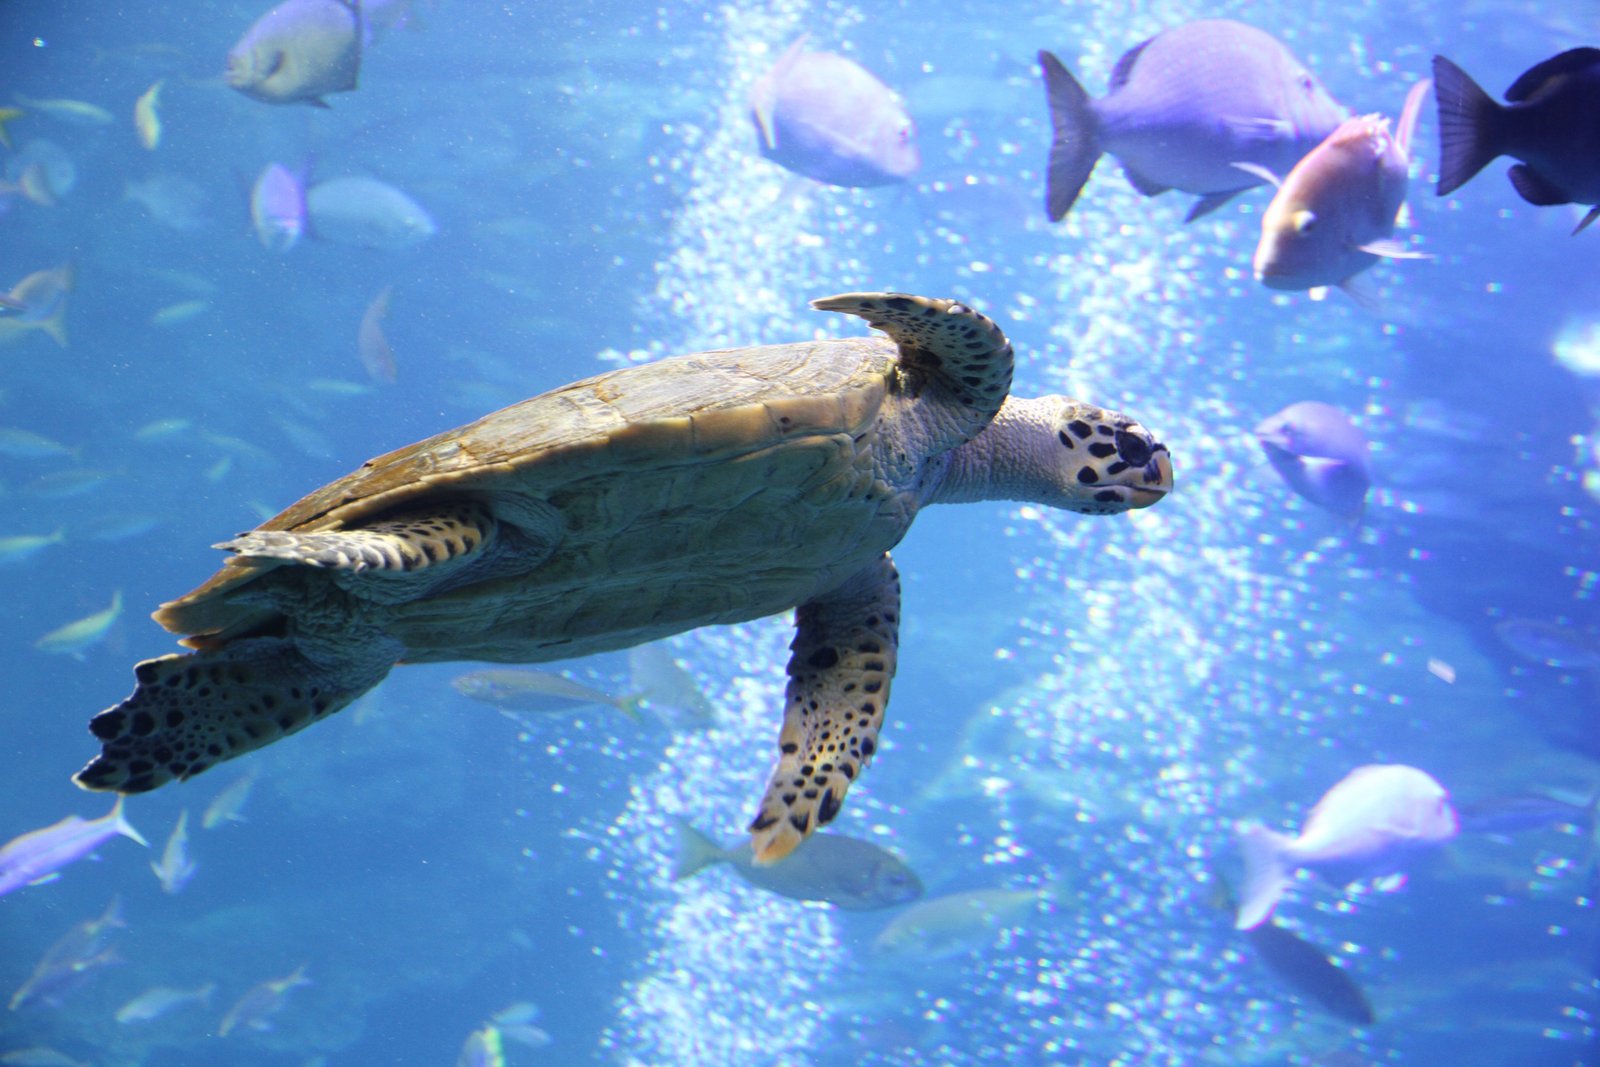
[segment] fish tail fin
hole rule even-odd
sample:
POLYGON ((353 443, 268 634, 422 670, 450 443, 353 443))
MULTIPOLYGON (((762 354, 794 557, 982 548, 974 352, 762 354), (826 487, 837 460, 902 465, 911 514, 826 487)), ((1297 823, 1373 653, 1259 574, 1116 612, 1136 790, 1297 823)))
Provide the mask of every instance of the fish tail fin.
POLYGON ((1239 843, 1245 866, 1242 888, 1235 924, 1235 929, 1246 930, 1255 927, 1268 919, 1289 882, 1289 871, 1282 854, 1289 840, 1282 835, 1258 824, 1242 829, 1239 833, 1239 843))
POLYGON ((216 981, 208 981, 195 991, 195 999, 203 1005, 209 1006, 213 995, 218 987, 216 981))
POLYGON ((69 341, 64 321, 65 308, 64 301, 62 306, 55 311, 47 318, 39 322, 38 326, 62 348, 69 348, 69 341))
POLYGON ((124 809, 126 795, 119 794, 112 810, 111 815, 113 828, 117 833, 134 840, 145 847, 149 847, 149 843, 125 818, 124 809))
POLYGON ((616 698, 614 705, 620 713, 636 726, 645 722, 641 709, 643 703, 647 698, 647 694, 642 691, 626 694, 616 698))
POLYGON ((680 881, 690 877, 707 867, 724 861, 728 858, 725 850, 714 841, 696 829, 685 820, 676 819, 676 847, 672 877, 673 881, 680 881))
POLYGON ((1056 56, 1047 51, 1039 51, 1038 56, 1044 80, 1053 133, 1047 171, 1046 207, 1050 220, 1057 221, 1064 217, 1073 205, 1102 153, 1092 99, 1056 56))
POLYGON ((1501 119, 1505 109, 1495 101, 1460 68, 1443 56, 1435 56, 1433 63, 1435 93, 1439 120, 1440 160, 1437 196, 1447 195, 1467 182, 1501 153, 1501 119))

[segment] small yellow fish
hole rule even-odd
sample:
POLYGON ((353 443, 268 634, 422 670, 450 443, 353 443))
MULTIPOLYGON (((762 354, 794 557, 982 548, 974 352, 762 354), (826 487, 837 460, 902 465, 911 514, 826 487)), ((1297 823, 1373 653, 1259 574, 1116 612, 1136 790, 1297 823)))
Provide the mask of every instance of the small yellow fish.
POLYGON ((108 125, 114 122, 114 117, 109 111, 96 105, 80 100, 63 98, 39 99, 25 97, 20 94, 12 94, 15 101, 27 109, 64 121, 80 125, 108 125))
POLYGON ((196 299, 177 303, 160 308, 151 317, 149 321, 152 326, 167 327, 188 321, 208 310, 210 306, 208 301, 196 299))
POLYGON ((0 107, 0 145, 8 149, 12 147, 5 125, 6 123, 24 115, 23 109, 11 107, 0 107))
POLYGON ((46 634, 36 641, 34 647, 45 652, 69 655, 81 659, 85 650, 105 639, 111 627, 120 616, 123 605, 121 590, 116 590, 108 607, 83 618, 66 624, 46 634))
POLYGON ((162 126, 157 110, 161 90, 165 79, 160 79, 150 86, 137 100, 134 110, 134 123, 140 143, 146 150, 154 150, 159 144, 162 132, 162 126))

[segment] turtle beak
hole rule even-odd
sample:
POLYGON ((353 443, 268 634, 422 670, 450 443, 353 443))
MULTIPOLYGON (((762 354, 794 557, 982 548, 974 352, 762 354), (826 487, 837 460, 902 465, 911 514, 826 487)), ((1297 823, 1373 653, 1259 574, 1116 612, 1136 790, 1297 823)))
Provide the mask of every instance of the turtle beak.
POLYGON ((1157 443, 1153 448, 1150 458, 1144 467, 1141 484, 1126 486, 1130 492, 1129 508, 1140 509, 1154 504, 1166 496, 1174 487, 1174 475, 1169 452, 1165 445, 1157 443))

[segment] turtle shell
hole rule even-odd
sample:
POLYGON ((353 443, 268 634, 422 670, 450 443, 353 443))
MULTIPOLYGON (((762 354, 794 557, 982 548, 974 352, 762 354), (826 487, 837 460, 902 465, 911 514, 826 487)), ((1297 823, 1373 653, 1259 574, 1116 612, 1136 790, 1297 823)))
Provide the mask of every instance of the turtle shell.
POLYGON ((560 517, 554 545, 548 522, 525 539, 510 537, 491 574, 455 581, 442 593, 420 583, 413 597, 365 598, 364 585, 397 581, 386 575, 325 571, 258 558, 235 557, 197 590, 160 608, 153 617, 192 647, 205 647, 264 629, 334 581, 348 592, 349 610, 388 614, 378 622, 406 644, 408 661, 467 659, 533 662, 619 648, 700 625, 750 619, 784 610, 836 585, 900 541, 916 511, 915 478, 886 477, 874 449, 893 396, 903 389, 895 344, 882 337, 866 337, 703 352, 614 371, 574 382, 373 460, 302 499, 258 529, 309 533, 353 529, 398 513, 426 513, 430 501, 471 499, 486 505, 502 527, 521 531, 532 513, 560 517), (275 574, 269 596, 258 587, 275 574))

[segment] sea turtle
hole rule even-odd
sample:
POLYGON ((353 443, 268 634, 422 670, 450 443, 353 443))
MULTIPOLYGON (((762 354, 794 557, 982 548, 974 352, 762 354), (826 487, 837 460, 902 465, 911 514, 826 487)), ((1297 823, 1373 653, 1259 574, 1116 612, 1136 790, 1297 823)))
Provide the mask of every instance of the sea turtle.
POLYGON ((253 530, 217 546, 235 553, 212 579, 153 615, 193 651, 138 663, 134 693, 89 723, 104 749, 74 779, 87 789, 142 793, 277 740, 337 711, 380 682, 396 663, 474 660, 529 664, 624 648, 700 626, 739 622, 797 608, 778 761, 751 828, 757 860, 772 863, 837 814, 850 784, 874 754, 896 661, 900 587, 889 554, 924 504, 1014 498, 1096 515, 1152 505, 1173 486, 1168 450, 1131 418, 1065 397, 1008 398, 1014 350, 993 321, 959 302, 892 293, 852 293, 812 301, 813 308, 856 314, 887 335, 699 352, 605 373, 567 385, 370 461, 253 530))

